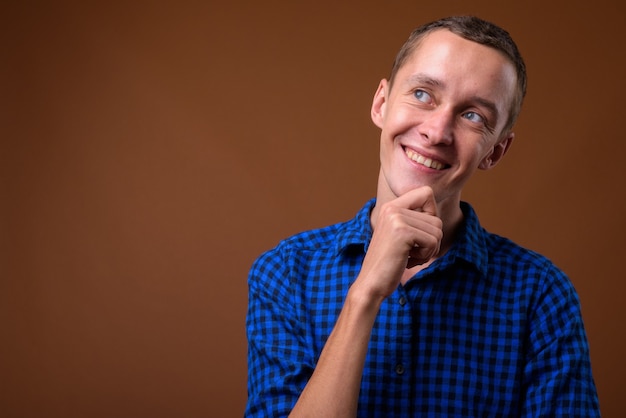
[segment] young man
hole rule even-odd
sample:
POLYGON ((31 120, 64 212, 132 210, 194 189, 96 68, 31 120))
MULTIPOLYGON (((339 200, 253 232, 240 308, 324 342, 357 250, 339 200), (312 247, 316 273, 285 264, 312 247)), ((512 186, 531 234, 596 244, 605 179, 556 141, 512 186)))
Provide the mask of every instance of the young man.
POLYGON ((482 229, 470 205, 461 201, 461 188, 477 169, 490 169, 502 159, 515 137, 512 131, 526 88, 525 65, 510 35, 495 25, 473 17, 453 17, 417 28, 398 54, 389 80, 382 80, 374 96, 371 113, 373 122, 381 129, 380 150, 381 165, 376 199, 368 202, 352 221, 292 236, 259 258, 250 271, 247 326, 249 346, 248 416, 381 417, 440 416, 592 417, 600 414, 577 296, 568 278, 546 258, 482 229))

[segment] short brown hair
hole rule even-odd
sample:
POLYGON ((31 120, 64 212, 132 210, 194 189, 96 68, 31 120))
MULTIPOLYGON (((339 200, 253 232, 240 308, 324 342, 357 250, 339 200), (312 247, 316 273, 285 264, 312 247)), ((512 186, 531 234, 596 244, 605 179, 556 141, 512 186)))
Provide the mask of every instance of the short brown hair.
POLYGON ((492 23, 473 16, 455 16, 445 18, 420 26, 413 31, 396 56, 393 65, 389 81, 391 87, 397 73, 417 47, 422 39, 428 34, 436 30, 445 29, 468 40, 496 49, 505 55, 515 67, 517 78, 517 87, 515 96, 509 112, 509 116, 505 130, 510 129, 514 124, 521 109, 522 103, 526 93, 527 79, 525 63, 515 43, 507 31, 492 23))

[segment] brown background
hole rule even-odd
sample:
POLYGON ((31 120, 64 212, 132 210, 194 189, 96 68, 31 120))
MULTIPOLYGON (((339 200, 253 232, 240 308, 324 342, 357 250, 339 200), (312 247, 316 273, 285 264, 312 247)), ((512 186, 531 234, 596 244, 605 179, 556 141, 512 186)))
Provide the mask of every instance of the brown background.
POLYGON ((469 185, 464 198, 473 202, 485 226, 549 256, 570 275, 581 297, 603 413, 607 417, 624 416, 624 284, 626 139, 622 133, 625 113, 624 8, 618 0, 587 2, 435 2, 272 2, 154 1, 91 5, 86 2, 18 2, 2 12, 0 190, 0 416, 11 417, 241 417, 246 397, 246 346, 244 329, 247 271, 254 258, 281 238, 301 230, 349 219, 374 192, 378 165, 378 133, 369 119, 369 103, 380 78, 387 76, 393 56, 414 25, 449 14, 475 14, 505 26, 517 40, 529 66, 530 88, 511 152, 494 171, 478 175, 469 185))

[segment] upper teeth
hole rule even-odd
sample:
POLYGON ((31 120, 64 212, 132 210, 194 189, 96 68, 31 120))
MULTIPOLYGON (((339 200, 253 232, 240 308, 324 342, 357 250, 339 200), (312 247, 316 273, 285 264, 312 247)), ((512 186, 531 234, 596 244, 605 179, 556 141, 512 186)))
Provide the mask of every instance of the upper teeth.
POLYGON ((423 156, 419 154, 414 151, 407 148, 406 150, 406 154, 409 158, 417 163, 436 170, 440 170, 444 168, 444 164, 439 162, 423 156))

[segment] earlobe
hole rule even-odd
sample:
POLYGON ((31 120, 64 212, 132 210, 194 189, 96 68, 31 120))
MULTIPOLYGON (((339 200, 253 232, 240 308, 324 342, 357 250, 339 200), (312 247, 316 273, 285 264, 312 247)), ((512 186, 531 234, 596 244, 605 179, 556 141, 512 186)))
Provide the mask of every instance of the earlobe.
POLYGON ((387 80, 383 79, 379 84, 375 94, 372 102, 371 113, 371 117, 374 124, 380 128, 382 128, 384 119, 386 105, 387 85, 388 85, 387 80))
POLYGON ((480 163, 479 168, 483 170, 487 170, 493 168, 503 157, 506 153, 510 147, 512 143, 515 136, 513 132, 510 132, 500 140, 493 148, 488 155, 486 155, 480 163))

